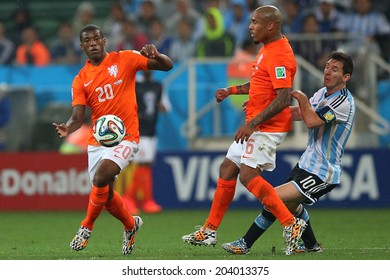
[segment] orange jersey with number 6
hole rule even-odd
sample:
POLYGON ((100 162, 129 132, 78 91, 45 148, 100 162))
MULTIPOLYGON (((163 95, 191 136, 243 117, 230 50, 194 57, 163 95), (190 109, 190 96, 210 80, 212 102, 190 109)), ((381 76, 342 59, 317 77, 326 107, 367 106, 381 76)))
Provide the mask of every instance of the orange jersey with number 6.
MULTIPOLYGON (((283 36, 281 39, 265 45, 260 49, 252 68, 253 69, 252 76, 250 81, 249 100, 246 107, 246 121, 248 122, 266 108, 277 96, 276 89, 285 88, 292 88, 294 78, 296 71, 296 63, 293 51, 286 37, 283 36)), ((259 125, 260 132, 288 132, 292 127, 291 110, 287 107, 271 119, 259 125)))
MULTIPOLYGON (((108 53, 99 66, 94 66, 87 60, 86 64, 80 71, 73 81, 72 88, 72 106, 79 105, 85 105, 91 108, 93 125, 99 117, 108 114, 112 114, 121 118, 125 125, 127 134, 124 139, 127 140, 139 142, 139 133, 138 110, 136 99, 135 89, 136 73, 141 70, 147 70, 147 64, 148 58, 135 51, 128 51, 112 52, 108 53)), ((91 145, 98 145, 91 133, 88 142, 91 145)))

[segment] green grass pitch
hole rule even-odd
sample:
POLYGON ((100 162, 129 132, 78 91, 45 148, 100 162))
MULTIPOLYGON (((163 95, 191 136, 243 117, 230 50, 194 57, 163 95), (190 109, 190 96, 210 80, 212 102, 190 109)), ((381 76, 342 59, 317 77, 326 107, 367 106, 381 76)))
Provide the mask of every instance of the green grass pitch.
POLYGON ((390 230, 390 209, 333 209, 309 209, 312 224, 317 237, 324 247, 324 252, 320 254, 298 254, 291 256, 284 256, 283 251, 282 229, 279 223, 275 223, 253 246, 250 254, 243 256, 235 256, 224 251, 221 247, 222 243, 232 241, 243 235, 258 213, 256 209, 230 209, 218 231, 219 243, 214 247, 191 246, 182 242, 181 236, 194 231, 194 226, 203 224, 209 210, 166 210, 162 213, 154 215, 140 214, 144 222, 136 237, 136 247, 131 255, 125 256, 121 255, 122 229, 121 223, 104 211, 98 219, 88 245, 83 251, 72 251, 69 247, 69 243, 77 230, 80 222, 84 216, 84 212, 0 212, 0 260, 125 260, 129 259, 140 260, 241 260, 245 259, 256 260, 285 260, 289 259, 300 260, 390 260, 390 245, 388 237, 390 230), (273 254, 272 247, 276 249, 273 254))

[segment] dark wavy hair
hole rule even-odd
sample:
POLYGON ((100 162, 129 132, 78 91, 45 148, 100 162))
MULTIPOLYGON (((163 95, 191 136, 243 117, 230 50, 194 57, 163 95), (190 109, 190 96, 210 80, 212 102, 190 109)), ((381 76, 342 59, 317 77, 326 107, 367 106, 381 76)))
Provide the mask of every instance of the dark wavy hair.
POLYGON ((89 24, 87 25, 81 29, 79 35, 80 41, 81 43, 82 37, 82 33, 87 32, 98 30, 99 30, 99 31, 102 36, 102 38, 104 38, 104 34, 101 27, 93 24, 89 24))
POLYGON ((338 51, 334 51, 330 54, 329 59, 333 59, 341 62, 342 64, 343 62, 343 73, 352 75, 354 66, 353 61, 350 55, 346 53, 338 51))

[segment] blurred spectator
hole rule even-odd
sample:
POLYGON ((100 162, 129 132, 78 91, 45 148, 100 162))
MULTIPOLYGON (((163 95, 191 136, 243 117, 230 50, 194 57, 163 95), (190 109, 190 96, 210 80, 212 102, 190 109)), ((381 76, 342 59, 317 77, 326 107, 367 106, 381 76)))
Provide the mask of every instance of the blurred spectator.
POLYGON ((352 8, 352 2, 355 0, 337 0, 335 4, 336 8, 342 12, 346 12, 351 10, 352 8))
POLYGON ((165 28, 164 24, 161 20, 157 19, 156 19, 154 20, 153 20, 150 26, 149 35, 149 43, 150 43, 154 44, 161 53, 169 53, 170 48, 173 41, 171 35, 170 37, 166 31, 165 33, 165 28))
POLYGON ((371 60, 367 57, 372 54, 382 55, 389 60, 388 52, 390 37, 390 23, 382 12, 376 11, 373 9, 371 0, 354 0, 353 5, 353 10, 341 17, 337 24, 337 29, 346 32, 352 38, 344 44, 339 46, 341 50, 349 53, 354 59, 356 71, 351 80, 350 87, 356 92, 356 96, 364 100, 367 104, 371 104, 372 100, 369 93, 376 92, 376 86, 374 82, 370 77, 371 70, 373 66, 371 60))
POLYGON ((13 42, 5 36, 5 31, 4 26, 0 21, 0 65, 5 65, 10 64, 13 62, 15 55, 15 47, 13 42))
POLYGON ((13 42, 15 47, 19 46, 20 43, 21 45, 21 35, 23 30, 27 27, 33 26, 32 25, 32 21, 29 9, 27 8, 17 8, 12 14, 10 20, 10 25, 6 30, 6 34, 9 39, 13 42))
POLYGON ((372 0, 354 0, 353 2, 352 9, 341 18, 336 26, 339 30, 365 36, 368 40, 372 40, 376 34, 388 34, 390 31, 389 22, 386 17, 381 11, 377 11, 373 9, 372 0))
POLYGON ((225 14, 225 23, 226 31, 230 33, 234 37, 236 45, 236 48, 240 48, 242 44, 245 39, 249 38, 249 32, 248 27, 250 23, 250 14, 247 10, 245 3, 245 0, 232 0, 225 14))
POLYGON ((122 6, 118 3, 113 2, 111 5, 109 14, 103 25, 103 29, 105 36, 107 40, 106 44, 106 48, 109 52, 110 51, 114 50, 115 48, 121 40, 123 24, 123 21, 126 20, 126 16, 122 6))
POLYGON ((143 46, 148 43, 148 39, 145 34, 142 33, 137 30, 137 26, 136 21, 132 20, 126 20, 123 22, 122 37, 122 41, 117 45, 116 49, 117 51, 122 50, 136 50, 140 51, 143 46))
POLYGON ((225 31, 224 20, 221 12, 218 8, 212 7, 207 9, 204 18, 204 35, 198 40, 196 49, 196 53, 197 57, 228 57, 233 55, 234 51, 235 44, 234 39, 229 33, 225 31))
POLYGON ((199 12, 192 7, 192 4, 190 0, 174 0, 176 4, 176 9, 174 13, 168 18, 166 20, 166 29, 169 34, 173 34, 177 35, 177 28, 176 28, 180 20, 184 18, 188 21, 189 21, 193 28, 194 27, 195 27, 198 21, 201 16, 199 12))
POLYGON ((177 35, 173 39, 169 53, 169 57, 175 62, 181 62, 186 60, 190 58, 195 56, 196 43, 193 37, 193 27, 190 21, 184 18, 178 22, 177 27, 177 35))
POLYGON ((6 150, 7 139, 6 136, 5 128, 9 121, 10 120, 11 112, 9 99, 4 89, 0 85, 0 151, 2 151, 6 150))
POLYGON ((282 26, 282 31, 284 34, 293 33, 300 33, 302 30, 302 25, 303 15, 305 10, 300 9, 298 4, 296 0, 285 0, 284 7, 284 23, 282 26))
MULTIPOLYGON (((84 27, 89 24, 95 24, 102 27, 102 23, 100 19, 95 18, 95 7, 92 2, 87 1, 83 1, 78 5, 73 21, 73 29, 77 35, 78 33, 79 35, 79 31, 84 27)), ((80 61, 82 62, 86 61, 88 58, 84 51, 81 52, 80 61)))
MULTIPOLYGON (((213 7, 217 8, 222 12, 226 10, 230 0, 202 0, 204 1, 200 1, 199 0, 198 6, 198 10, 202 13, 204 13, 208 8, 213 7)), ((198 1, 192 1, 194 2, 198 2, 198 1)))
POLYGON ((385 3, 381 2, 381 3, 376 5, 377 9, 382 10, 384 13, 388 21, 390 21, 390 3, 388 2, 385 3))
POLYGON ((355 37, 352 43, 355 47, 360 45, 364 45, 372 50, 376 50, 379 51, 378 47, 383 43, 382 37, 389 41, 390 29, 390 24, 385 15, 381 12, 373 10, 372 5, 372 0, 354 0, 353 5, 353 11, 342 16, 337 24, 337 29, 348 33, 352 35, 356 35, 361 36, 357 42, 355 37))
POLYGON ((22 43, 18 47, 16 51, 16 63, 20 65, 29 65, 44 66, 50 63, 50 54, 49 50, 39 38, 36 29, 33 27, 26 27, 22 32, 22 43))
POLYGON ((232 83, 229 82, 229 84, 241 84, 248 81, 252 75, 253 69, 252 71, 252 66, 258 52, 258 46, 250 39, 245 39, 240 48, 236 49, 234 55, 230 61, 227 68, 228 72, 228 76, 232 83))
POLYGON ((74 16, 73 23, 73 27, 75 31, 75 32, 79 32, 83 27, 89 24, 95 24, 100 25, 100 23, 95 21, 97 20, 94 17, 95 13, 95 9, 94 5, 90 2, 86 1, 82 1, 79 5, 74 16))
POLYGON ((76 64, 80 63, 81 51, 80 46, 80 42, 78 36, 75 36, 75 32, 74 32, 72 24, 69 22, 65 22, 60 24, 57 34, 57 37, 51 45, 50 51, 51 55, 51 62, 55 64, 76 64))
MULTIPOLYGON (((317 19, 315 15, 310 13, 311 14, 306 15, 303 21, 303 34, 308 36, 298 41, 294 42, 292 45, 295 54, 299 55, 309 62, 319 70, 323 70, 326 62, 330 53, 337 48, 336 41, 330 40, 323 40, 317 37, 319 33, 319 25, 317 19)), ((304 77, 304 81, 302 84, 302 91, 309 95, 307 97, 311 97, 315 92, 321 86, 323 82, 318 80, 314 76, 307 72, 307 70, 302 68, 302 77, 304 77)))
POLYGON ((298 5, 299 9, 302 10, 310 10, 314 7, 316 6, 318 0, 295 0, 298 5))
MULTIPOLYGON (((303 34, 308 36, 298 41, 293 44, 293 48, 295 53, 303 57, 317 68, 322 70, 324 68, 325 64, 328 59, 329 54, 337 48, 336 42, 331 40, 322 40, 315 36, 320 34, 319 24, 315 15, 310 13, 305 16, 303 20, 303 34)), ((318 85, 314 88, 317 89, 318 85)))
POLYGON ((135 19, 135 14, 137 14, 140 8, 140 6, 143 1, 144 0, 120 0, 120 3, 122 7, 127 18, 130 18, 135 19))
POLYGON ((320 32, 333 32, 337 30, 336 25, 342 15, 337 9, 334 4, 335 4, 335 0, 319 0, 319 4, 317 6, 314 10, 318 23, 320 32))
MULTIPOLYGON (((258 0, 244 0, 246 1, 246 5, 249 12, 252 13, 260 4, 258 0)), ((283 6, 282 8, 281 5, 278 5, 278 2, 282 2, 285 0, 262 0, 261 3, 261 5, 273 5, 277 7, 281 10, 283 10, 283 6), (273 3, 266 3, 270 1, 273 3)))
POLYGON ((249 11, 253 12, 260 4, 263 5, 271 5, 276 6, 280 11, 281 9, 282 14, 284 14, 284 4, 285 0, 245 0, 249 11))
POLYGON ((141 4, 139 13, 136 20, 137 22, 137 27, 139 31, 143 33, 148 37, 149 37, 149 33, 151 24, 154 20, 158 19, 158 17, 156 13, 156 8, 154 2, 150 0, 146 0, 141 3, 141 4))
POLYGON ((166 24, 167 24, 167 20, 174 16, 176 7, 176 0, 153 0, 155 4, 156 7, 156 11, 158 18, 162 19, 165 23, 166 24))
POLYGON ((209 8, 216 8, 220 11, 223 16, 223 12, 225 5, 221 4, 222 0, 202 0, 204 1, 200 1, 192 2, 193 6, 197 4, 198 8, 197 10, 200 11, 201 16, 196 23, 194 27, 194 33, 193 37, 197 42, 205 33, 206 28, 205 26, 206 22, 204 19, 204 17, 206 13, 209 8))

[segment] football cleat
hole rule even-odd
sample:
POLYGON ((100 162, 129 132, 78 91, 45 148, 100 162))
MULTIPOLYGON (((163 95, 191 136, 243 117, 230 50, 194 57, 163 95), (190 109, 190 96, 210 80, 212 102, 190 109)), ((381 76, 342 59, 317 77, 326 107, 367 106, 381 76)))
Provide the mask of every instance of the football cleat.
POLYGON ((88 240, 89 239, 91 235, 91 231, 90 229, 83 226, 80 226, 80 227, 72 241, 71 240, 70 246, 72 249, 78 251, 83 249, 87 246, 88 240))
POLYGON ((185 234, 182 238, 183 241, 192 245, 209 246, 214 246, 217 242, 217 231, 208 229, 203 229, 203 227, 199 226, 197 226, 198 230, 190 234, 186 235, 185 234))
POLYGON ((286 255, 290 255, 294 254, 299 244, 299 239, 300 241, 301 236, 305 229, 307 225, 305 221, 299 218, 295 218, 294 217, 295 221, 293 225, 284 227, 283 233, 283 237, 285 238, 286 247, 285 249, 285 253, 286 255))
POLYGON ((123 242, 122 253, 125 255, 129 254, 134 250, 135 244, 135 237, 137 232, 142 225, 143 223, 142 219, 138 216, 134 216, 135 222, 134 228, 130 230, 125 230, 123 234, 123 242))
POLYGON ((244 255, 249 253, 250 249, 251 248, 248 248, 246 243, 244 239, 242 238, 241 238, 237 240, 229 243, 224 243, 222 246, 223 249, 230 253, 238 255, 244 255))
POLYGON ((323 251, 323 249, 320 244, 316 243, 313 247, 306 247, 306 246, 303 242, 299 244, 295 251, 295 253, 322 253, 323 251))

